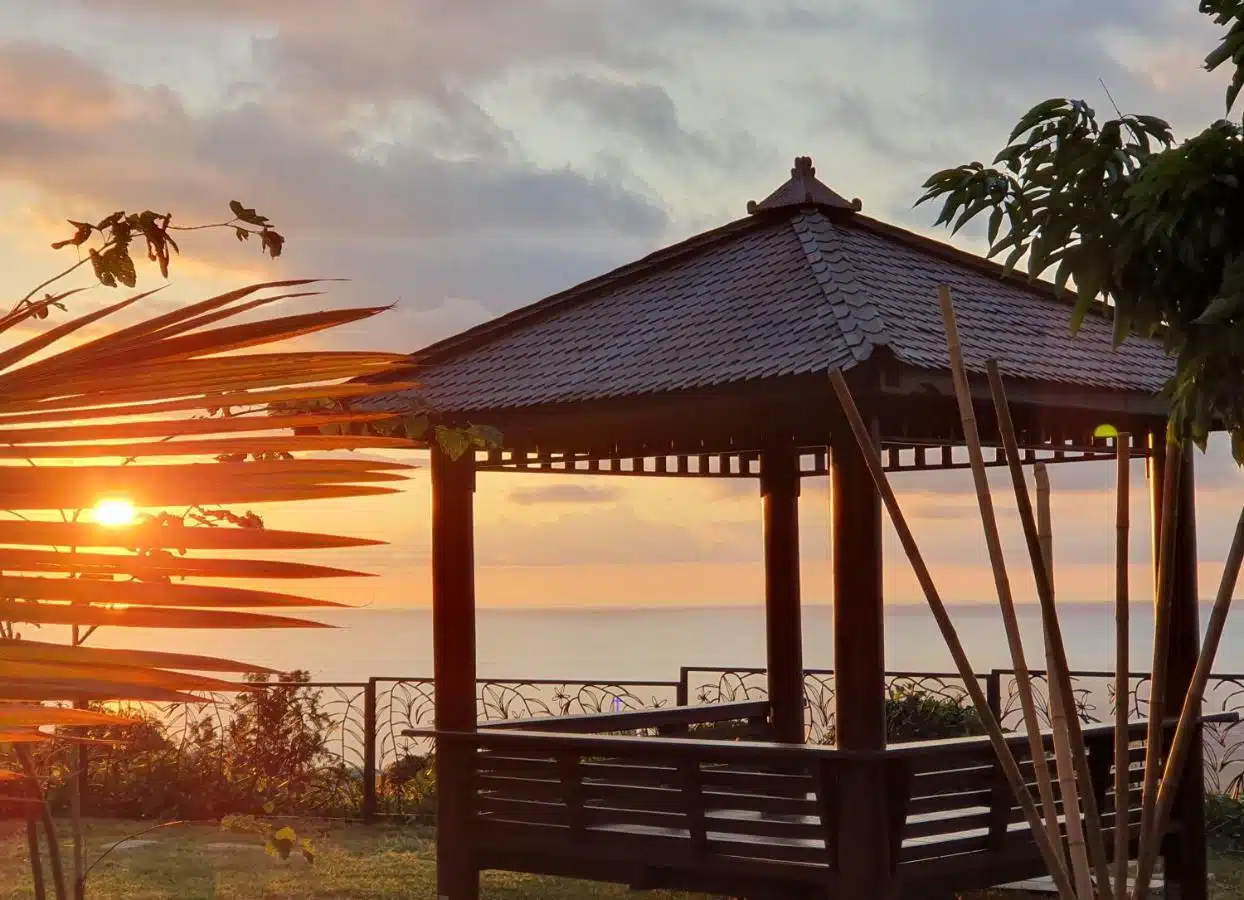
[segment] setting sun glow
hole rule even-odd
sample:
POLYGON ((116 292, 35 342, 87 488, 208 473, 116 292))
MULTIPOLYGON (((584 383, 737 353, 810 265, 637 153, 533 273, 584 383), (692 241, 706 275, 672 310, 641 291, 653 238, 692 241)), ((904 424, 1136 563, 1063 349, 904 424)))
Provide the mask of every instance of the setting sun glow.
POLYGON ((94 507, 94 518, 98 524, 106 526, 123 526, 133 524, 135 520, 135 508, 129 501, 121 499, 106 499, 101 501, 94 507))

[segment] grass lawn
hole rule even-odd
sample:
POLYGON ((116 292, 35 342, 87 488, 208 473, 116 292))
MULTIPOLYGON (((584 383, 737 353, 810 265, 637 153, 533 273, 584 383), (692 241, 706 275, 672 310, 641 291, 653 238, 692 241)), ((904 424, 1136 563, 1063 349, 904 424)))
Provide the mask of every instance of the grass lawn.
MULTIPOLYGON (((264 854, 260 838, 222 831, 211 825, 184 826, 154 832, 141 838, 153 842, 116 851, 94 869, 88 883, 87 900, 290 900, 433 900, 435 896, 433 848, 427 832, 420 829, 295 823, 299 836, 311 838, 317 855, 313 866, 296 856, 284 863, 264 854)), ((483 878, 483 897, 491 900, 619 900, 640 896, 656 900, 693 900, 688 896, 663 893, 633 894, 626 887, 489 872, 483 878)), ((32 897, 27 864, 24 824, 10 820, 0 822, 0 900, 32 897)), ((1244 900, 1244 858, 1214 854, 1210 862, 1216 878, 1211 892, 1215 900, 1244 900)), ((88 864, 112 844, 144 827, 141 823, 100 821, 90 823, 87 838, 88 864)), ((989 899, 1021 900, 1018 894, 994 892, 989 899)), ((66 842, 65 859, 68 864, 72 854, 66 842)))
MULTIPOLYGON (((156 842, 115 851, 93 870, 87 884, 87 900, 283 900, 431 900, 435 899, 434 850, 427 832, 412 828, 294 823, 299 836, 311 838, 317 856, 312 866, 294 855, 285 863, 264 854, 262 838, 222 831, 211 825, 182 826, 154 832, 141 838, 156 842), (215 847, 211 844, 248 845, 215 847)), ((623 887, 501 873, 485 873, 482 895, 489 900, 621 900, 638 896, 623 887)), ((29 876, 24 823, 14 820, 0 821, 0 900, 33 897, 29 876)), ((87 865, 115 842, 146 827, 143 823, 99 821, 89 823, 87 865)), ((646 897, 674 900, 675 895, 654 892, 646 897)), ((67 866, 73 854, 66 840, 64 855, 67 866)), ((69 830, 62 825, 62 840, 69 830)))

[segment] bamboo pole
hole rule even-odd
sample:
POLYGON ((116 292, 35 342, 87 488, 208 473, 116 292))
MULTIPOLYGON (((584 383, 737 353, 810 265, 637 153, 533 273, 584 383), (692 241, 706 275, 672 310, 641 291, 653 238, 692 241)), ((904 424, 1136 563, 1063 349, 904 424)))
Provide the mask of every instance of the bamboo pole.
POLYGON ((40 816, 48 846, 48 860, 51 873, 53 886, 57 900, 67 900, 66 885, 62 863, 61 850, 53 817, 37 781, 37 771, 28 747, 18 744, 15 750, 23 769, 41 800, 40 809, 40 816))
MULTIPOLYGON (((1071 690, 1067 657, 1049 579, 1044 565, 1031 502, 1020 458, 1013 422, 997 362, 991 359, 987 364, 990 385, 1019 513, 1032 565, 1042 614, 1043 626, 1047 633, 1053 670, 1058 671, 1061 699, 1066 709, 1073 710, 1075 706, 1071 690)), ((1082 802, 1089 853, 1094 872, 1099 900, 1112 900, 1109 866, 1095 793, 1091 788, 1083 793, 1082 802)), ((1078 715, 1072 715, 1067 720, 1071 751, 1076 779, 1088 787, 1093 783, 1085 749, 1081 724, 1078 715)))
POLYGON ((30 865, 34 900, 45 900, 46 896, 38 833, 38 814, 37 804, 43 804, 36 782, 30 781, 28 785, 25 815, 26 834, 30 865))
POLYGON ((1040 800, 1051 842, 1061 848, 1061 833, 1046 751, 1037 712, 1030 673, 1027 664, 996 517, 986 473, 978 427, 963 357, 951 291, 943 284, 938 291, 954 386, 964 432, 985 539, 1010 654, 1040 800))
POLYGON ((1130 607, 1129 600, 1130 462, 1130 434, 1122 433, 1116 437, 1117 465, 1116 506, 1116 668, 1115 703, 1114 766, 1115 770, 1114 795, 1115 816, 1114 821, 1114 900, 1126 900, 1129 839, 1128 771, 1130 767, 1128 729, 1130 607))
MULTIPOLYGON (((1067 719, 1068 711, 1062 701, 1063 693, 1056 666, 1052 665, 1048 632, 1044 632, 1046 651, 1045 651, 1051 727, 1055 754, 1055 761, 1066 824, 1066 835, 1074 882, 1080 897, 1089 898, 1093 897, 1093 888, 1080 811, 1080 804, 1069 742, 1067 719)), ((1044 563, 1051 586, 1054 582, 1052 520, 1050 504, 1050 486, 1047 468, 1042 462, 1034 466, 1038 534, 1044 563)))
POLYGON ((831 382, 882 501, 885 506, 949 651, 990 741, 1003 773, 1024 815, 1035 842, 1060 894, 1065 897, 1074 897, 1074 892, 1061 851, 1051 841, 1006 738, 988 703, 946 608, 880 463, 880 453, 860 415, 845 379, 840 370, 830 372, 831 382))
POLYGON ((1173 567, 1182 465, 1183 445, 1168 443, 1165 456, 1159 531, 1160 545, 1159 549, 1151 678, 1142 793, 1141 840, 1149 833, 1163 752, 1163 728, 1170 621, 1173 587, 1173 567))
POLYGON ((1141 836, 1134 896, 1141 899, 1147 890, 1163 835, 1169 823, 1171 811, 1191 740, 1195 737, 1200 715, 1200 707, 1225 626, 1244 556, 1244 510, 1242 510, 1232 540, 1209 621, 1205 638, 1179 718, 1158 789, 1149 831, 1141 836))

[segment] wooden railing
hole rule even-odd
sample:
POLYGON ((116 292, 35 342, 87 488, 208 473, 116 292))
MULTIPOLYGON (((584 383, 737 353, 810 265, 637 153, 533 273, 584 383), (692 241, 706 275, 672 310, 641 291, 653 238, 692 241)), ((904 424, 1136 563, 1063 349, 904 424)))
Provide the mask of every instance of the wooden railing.
POLYGON ((607 713, 575 714, 489 722, 480 725, 481 730, 496 731, 533 731, 564 734, 603 734, 633 732, 651 730, 662 736, 687 736, 693 732, 697 738, 708 739, 747 738, 762 739, 768 736, 769 704, 767 700, 746 701, 607 713))
MULTIPOLYGON (((905 897, 990 886, 1040 874, 1045 869, 987 739, 971 738, 891 746, 882 752, 864 753, 815 746, 537 731, 528 723, 470 733, 436 733, 439 742, 471 756, 470 841, 480 867, 584 877, 646 887, 665 887, 741 896, 872 896, 901 884, 905 897)), ((1116 815, 1112 772, 1113 726, 1084 728, 1095 790, 1110 846, 1116 815)), ((1133 842, 1138 835, 1139 785, 1145 722, 1130 725, 1132 767, 1123 810, 1133 842)), ((650 713, 583 717, 576 732, 662 726, 660 720, 633 718, 650 713)), ((1034 771, 1023 735, 1008 740, 1025 773, 1034 771)), ((1206 722, 1235 720, 1233 714, 1206 718, 1206 722)))

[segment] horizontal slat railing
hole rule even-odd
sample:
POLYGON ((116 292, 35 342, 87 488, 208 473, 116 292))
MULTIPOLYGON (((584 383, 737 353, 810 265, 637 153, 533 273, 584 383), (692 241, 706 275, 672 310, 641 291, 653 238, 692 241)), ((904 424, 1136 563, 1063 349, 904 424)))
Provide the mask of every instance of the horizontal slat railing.
MULTIPOLYGON (((1001 773, 988 739, 977 737, 895 745, 880 752, 843 751, 824 746, 531 730, 534 723, 459 733, 420 732, 473 756, 473 832, 484 866, 495 860, 532 867, 533 871, 577 872, 635 884, 679 886, 678 873, 715 873, 832 891, 843 863, 836 851, 854 816, 838 799, 850 795, 851 779, 880 777, 891 813, 884 845, 894 847, 893 877, 914 884, 980 888, 1041 873, 1044 869, 1028 828, 1001 773)), ((1106 835, 1115 828, 1112 725, 1083 728, 1106 835)), ((1133 722, 1127 727, 1131 743, 1128 794, 1120 806, 1134 841, 1138 825, 1145 722, 1133 722)), ((638 713, 586 717, 577 728, 621 731, 655 724, 638 713)), ((1036 780, 1025 735, 1007 738, 1028 782, 1036 780)), ((1234 713, 1205 717, 1207 723, 1234 722, 1234 713)), ((750 715, 750 704, 739 704, 729 715, 750 715)), ((1052 736, 1043 735, 1047 761, 1052 751, 1052 736)))
MULTIPOLYGON (((907 879, 933 890, 939 885, 958 890, 971 890, 1042 874, 1046 871, 1024 816, 1002 774, 986 738, 967 738, 893 746, 885 753, 910 758, 913 772, 909 813, 903 829, 900 867, 907 879)), ((1117 817, 1126 822, 1132 843, 1138 838, 1146 722, 1133 722, 1128 725, 1129 749, 1128 793, 1116 803, 1113 770, 1113 726, 1106 724, 1083 727, 1090 771, 1108 846, 1112 846, 1117 817)), ((1026 736, 1018 735, 1007 740, 1032 795, 1036 798, 1035 772, 1026 736)), ((1234 722, 1238 717, 1234 713, 1205 716, 1201 722, 1215 724, 1234 722)), ((1055 808, 1065 829, 1065 812, 1057 778, 1054 783, 1055 808)), ((1046 759, 1053 772, 1051 734, 1042 733, 1046 759)), ((1164 724, 1168 738, 1176 723, 1173 719, 1164 724)))
POLYGON ((848 827, 836 807, 837 787, 857 769, 885 764, 873 754, 844 753, 830 748, 762 742, 569 734, 513 729, 486 729, 471 733, 437 733, 438 740, 474 753, 475 797, 473 832, 484 860, 523 848, 528 866, 540 858, 567 856, 613 868, 614 878, 637 885, 654 879, 653 872, 668 874, 706 869, 741 877, 825 885, 836 877, 837 828, 848 827))

